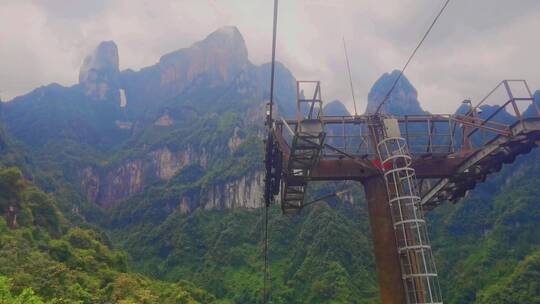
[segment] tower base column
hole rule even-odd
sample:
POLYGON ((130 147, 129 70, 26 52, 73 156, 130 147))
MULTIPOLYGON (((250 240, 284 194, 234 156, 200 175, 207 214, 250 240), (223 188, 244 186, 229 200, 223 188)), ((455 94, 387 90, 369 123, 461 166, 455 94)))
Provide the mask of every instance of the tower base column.
POLYGON ((401 268, 399 260, 398 249, 396 242, 394 228, 392 223, 391 212, 384 180, 381 176, 375 176, 362 181, 364 188, 368 204, 368 210, 374 246, 374 252, 378 277, 381 299, 383 304, 403 304, 407 303, 402 278, 401 268))

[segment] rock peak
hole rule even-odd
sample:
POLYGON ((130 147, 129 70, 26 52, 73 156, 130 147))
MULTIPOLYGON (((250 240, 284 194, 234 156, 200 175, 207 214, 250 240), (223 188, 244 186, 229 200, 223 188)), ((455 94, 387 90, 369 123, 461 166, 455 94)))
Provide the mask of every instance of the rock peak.
POLYGON ((247 61, 248 53, 247 48, 244 39, 242 35, 236 26, 225 26, 216 30, 208 35, 203 41, 197 42, 194 46, 203 48, 208 49, 221 48, 226 50, 232 54, 236 54, 240 58, 245 58, 247 61))
POLYGON ((240 32, 236 26, 224 26, 211 33, 213 34, 217 34, 233 36, 240 36, 241 38, 241 34, 240 32))
POLYGON ((118 84, 119 66, 119 58, 117 45, 112 41, 104 41, 99 44, 93 52, 86 57, 80 69, 79 78, 79 83, 85 88, 85 94, 99 100, 105 100, 110 94, 112 89, 116 89, 118 84))
POLYGON ((342 102, 338 100, 334 100, 330 102, 325 104, 323 110, 324 115, 335 116, 346 116, 350 115, 350 113, 342 102))
POLYGON ((160 85, 163 92, 170 96, 178 94, 197 78, 204 78, 208 86, 222 85, 231 81, 242 71, 249 67, 248 52, 244 39, 237 28, 233 26, 227 26, 219 29, 208 35, 205 39, 195 43, 191 47, 175 51, 167 54, 161 57, 158 66, 160 73, 160 85))
MULTIPOLYGON (((382 107, 382 112, 399 115, 412 114, 421 114, 426 112, 421 108, 417 97, 417 92, 405 75, 402 75, 396 85, 389 98, 382 107)), ((396 69, 390 73, 385 73, 375 82, 368 95, 368 103, 366 113, 374 113, 379 105, 384 99, 387 93, 391 88, 395 80, 402 73, 396 69)))
POLYGON ((92 53, 86 56, 80 69, 79 80, 80 83, 84 82, 88 78, 90 70, 94 69, 98 71, 106 69, 117 71, 119 70, 119 58, 117 44, 113 41, 102 41, 96 48, 92 53))

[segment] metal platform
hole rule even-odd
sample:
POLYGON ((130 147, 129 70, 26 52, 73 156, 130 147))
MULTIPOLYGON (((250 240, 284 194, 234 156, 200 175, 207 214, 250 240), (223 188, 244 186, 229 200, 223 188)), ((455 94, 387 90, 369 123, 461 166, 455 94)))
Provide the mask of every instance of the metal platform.
POLYGON ((499 135, 487 143, 467 155, 448 177, 444 177, 431 188, 423 194, 421 202, 423 206, 424 210, 430 210, 434 208, 444 201, 451 201, 455 202, 464 196, 467 192, 475 187, 478 182, 483 182, 489 174, 495 173, 501 170, 503 164, 508 164, 513 163, 517 156, 528 153, 540 143, 540 118, 528 118, 518 122, 511 126, 509 135, 499 135))
MULTIPOLYGON (((504 90, 508 98, 495 112, 483 119, 479 115, 483 100, 476 107, 470 106, 469 112, 458 114, 421 115, 391 116, 398 121, 399 127, 412 157, 411 167, 415 169, 420 188, 424 210, 431 210, 445 200, 456 201, 463 196, 479 182, 484 181, 487 175, 498 172, 503 164, 512 163, 518 155, 527 153, 539 144, 540 138, 540 112, 525 81, 521 80, 505 80, 496 87, 504 90), (536 113, 525 118, 519 110, 519 104, 532 104, 536 113), (527 90, 526 96, 517 96, 511 89, 511 83, 521 83, 527 90), (514 120, 506 123, 496 120, 500 115, 512 113, 514 120)), ((275 121, 273 130, 278 148, 283 154, 284 168, 281 202, 284 212, 289 213, 301 210, 307 184, 311 181, 363 180, 381 174, 381 169, 378 163, 375 146, 369 130, 370 115, 346 116, 322 116, 322 101, 320 97, 320 83, 314 81, 316 89, 312 99, 304 98, 305 91, 301 90, 302 82, 298 82, 297 119, 283 119, 275 121)))

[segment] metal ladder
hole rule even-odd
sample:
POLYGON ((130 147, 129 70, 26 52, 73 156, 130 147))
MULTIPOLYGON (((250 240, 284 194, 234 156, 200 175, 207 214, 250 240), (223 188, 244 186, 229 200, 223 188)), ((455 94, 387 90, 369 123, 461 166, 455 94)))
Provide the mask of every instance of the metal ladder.
POLYGON ((287 177, 282 185, 282 195, 281 200, 282 212, 285 214, 293 214, 299 212, 302 208, 308 181, 311 173, 311 169, 317 164, 324 146, 325 134, 322 119, 322 115, 323 103, 321 95, 321 87, 319 81, 297 81, 296 126, 294 131, 285 123, 288 129, 293 133, 293 137, 286 171, 287 177), (308 92, 313 94, 309 94, 310 97, 305 97, 308 92))
POLYGON ((378 137, 377 151, 386 186, 401 267, 404 286, 408 303, 412 304, 421 303, 443 303, 437 272, 428 237, 426 224, 421 208, 419 192, 416 181, 415 171, 411 166, 412 158, 408 150, 406 140, 401 136, 397 119, 387 119, 378 120, 378 137))
POLYGON ((322 122, 318 119, 307 119, 300 122, 297 127, 292 142, 289 161, 288 162, 286 175, 288 174, 287 182, 283 184, 282 199, 282 213, 289 214, 297 212, 303 207, 303 201, 307 186, 307 181, 309 178, 311 170, 317 162, 323 148, 325 134, 323 130, 322 122))

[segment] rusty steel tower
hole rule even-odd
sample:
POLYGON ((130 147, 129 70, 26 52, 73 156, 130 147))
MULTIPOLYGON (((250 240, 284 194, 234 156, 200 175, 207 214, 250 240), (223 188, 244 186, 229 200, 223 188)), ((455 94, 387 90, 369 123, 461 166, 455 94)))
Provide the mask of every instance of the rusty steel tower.
POLYGON ((284 214, 296 214, 302 210, 310 181, 356 181, 362 184, 366 195, 382 303, 443 303, 437 271, 428 236, 424 214, 446 200, 455 202, 491 174, 499 171, 504 163, 512 163, 518 155, 527 153, 540 143, 540 112, 525 80, 504 80, 475 107, 469 102, 466 110, 459 114, 437 115, 412 115, 396 116, 382 113, 345 116, 324 116, 320 81, 298 81, 296 117, 292 119, 280 118, 269 122, 270 133, 267 142, 267 195, 280 204, 284 214), (481 119, 481 107, 487 99, 495 96, 494 92, 501 92, 505 95, 500 107, 481 119), (501 114, 512 117, 511 121, 501 120, 501 114), (522 96, 516 95, 515 86, 521 87, 522 96), (522 111, 526 105, 530 111, 522 111))

